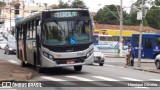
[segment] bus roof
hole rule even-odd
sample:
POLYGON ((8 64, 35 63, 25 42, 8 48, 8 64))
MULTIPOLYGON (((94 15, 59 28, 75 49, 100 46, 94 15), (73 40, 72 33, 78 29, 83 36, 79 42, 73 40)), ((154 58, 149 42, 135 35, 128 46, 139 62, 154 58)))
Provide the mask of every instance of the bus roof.
POLYGON ((63 9, 57 9, 45 10, 40 12, 36 12, 32 13, 28 16, 21 20, 15 23, 18 24, 29 20, 40 16, 42 12, 46 12, 57 11, 63 11, 74 10, 72 11, 76 10, 79 11, 84 10, 88 11, 88 9, 82 8, 67 8, 63 9))
POLYGON ((73 10, 89 10, 85 8, 65 8, 63 9, 52 9, 48 11, 58 11, 63 10, 61 11, 73 10))

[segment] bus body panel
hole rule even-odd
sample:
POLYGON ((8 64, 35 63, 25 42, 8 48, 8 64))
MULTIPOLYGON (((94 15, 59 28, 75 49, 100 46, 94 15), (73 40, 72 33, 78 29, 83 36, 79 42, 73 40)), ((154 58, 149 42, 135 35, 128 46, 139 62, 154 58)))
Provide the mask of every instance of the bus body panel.
MULTIPOLYGON (((160 35, 156 34, 142 34, 142 47, 141 54, 141 58, 149 58, 153 59, 154 58, 156 54, 160 53, 160 46, 157 46, 156 43, 158 42, 155 42, 155 38, 160 36, 160 35)), ((139 35, 137 34, 133 34, 132 36, 131 43, 134 49, 135 58, 138 58, 138 54, 139 42, 139 35)))
POLYGON ((42 45, 41 49, 42 63, 42 67, 51 67, 56 66, 54 67, 67 66, 71 65, 73 66, 74 64, 67 64, 67 61, 72 60, 70 61, 74 60, 72 61, 76 61, 80 62, 75 64, 76 65, 91 64, 94 62, 93 51, 93 45, 89 45, 91 46, 87 49, 82 51, 72 52, 66 52, 68 53, 62 52, 64 53, 60 52, 54 52, 48 49, 43 47, 42 45), (50 55, 54 57, 54 59, 50 60, 52 59, 47 58, 44 54, 44 52, 49 54, 50 55), (87 53, 88 53, 91 52, 91 55, 88 57, 86 57, 87 53), (58 63, 60 64, 57 64, 58 63))
POLYGON ((28 40, 26 41, 26 45, 27 59, 28 63, 32 64, 33 65, 34 65, 34 61, 35 57, 34 54, 36 51, 35 42, 37 41, 35 39, 33 40, 28 40))
MULTIPOLYGON (((45 30, 42 25, 43 25, 46 23, 56 21, 56 20, 61 22, 62 21, 73 21, 82 24, 80 23, 84 23, 85 27, 85 33, 84 35, 88 32, 88 33, 92 35, 92 28, 89 28, 91 21, 90 14, 89 16, 75 17, 71 18, 71 17, 63 19, 64 18, 49 18, 46 16, 44 17, 42 16, 48 12, 50 13, 54 12, 54 10, 52 11, 45 11, 31 15, 16 23, 17 28, 18 27, 20 26, 21 28, 16 30, 23 30, 23 41, 21 42, 21 40, 18 39, 19 38, 18 35, 21 35, 21 33, 17 32, 17 39, 17 44, 20 46, 18 56, 20 53, 22 57, 24 62, 27 63, 43 68, 44 67, 53 67, 70 66, 74 66, 88 64, 93 64, 94 60, 93 51, 93 46, 91 42, 92 42, 92 36, 88 38, 91 41, 83 42, 80 44, 85 45, 87 42, 89 46, 84 50, 79 50, 75 49, 78 51, 70 52, 65 51, 63 52, 59 52, 52 50, 48 49, 44 47, 43 46, 44 43, 42 43, 43 41, 42 34, 44 35, 42 31, 46 31, 45 30), (46 54, 50 56, 48 57, 53 57, 53 60, 52 60, 45 56, 46 54), (29 30, 29 35, 33 37, 29 38, 28 37, 28 32, 29 30), (89 26, 87 27, 86 28, 87 24, 89 26), (20 44, 19 44, 20 42, 22 43, 20 44), (47 18, 46 20, 44 19, 47 18), (88 28, 88 31, 87 30, 87 28, 88 28), (86 56, 89 55, 88 57, 86 56), (74 61, 72 62, 69 61, 74 61), (55 60, 57 61, 54 61, 55 60), (60 62, 61 61, 63 62, 60 62)), ((86 9, 64 9, 64 11, 65 13, 70 11, 74 13, 71 14, 75 15, 75 12, 72 11, 78 11, 76 12, 83 11, 88 11, 88 13, 90 12, 86 9)), ((73 44, 64 44, 65 47, 69 49, 68 46, 71 47, 72 45, 73 44)), ((63 12, 63 10, 56 10, 56 12, 63 12)), ((53 43, 53 47, 58 46, 58 47, 62 45, 54 45, 53 43)), ((78 14, 81 15, 85 15, 83 12, 82 14, 78 14)), ((73 45, 78 45, 79 44, 75 44, 73 45)), ((49 24, 47 25, 51 25, 53 24, 49 24)), ((77 25, 76 23, 74 24, 77 25)), ((80 25, 79 26, 81 29, 80 25)), ((67 26, 64 28, 65 29, 67 26)), ((55 24, 57 24, 56 22, 55 24)), ((81 30, 80 28, 79 30, 81 30)), ((82 34, 83 36, 83 33, 82 34)))

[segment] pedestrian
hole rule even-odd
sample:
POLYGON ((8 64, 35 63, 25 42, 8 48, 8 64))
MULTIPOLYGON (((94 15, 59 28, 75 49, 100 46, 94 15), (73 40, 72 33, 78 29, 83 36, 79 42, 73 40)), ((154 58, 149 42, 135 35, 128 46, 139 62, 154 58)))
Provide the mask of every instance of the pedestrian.
POLYGON ((126 55, 126 61, 125 68, 130 65, 130 61, 132 49, 131 44, 130 45, 129 43, 128 48, 126 55))
POLYGON ((131 45, 130 56, 130 65, 133 66, 134 66, 134 49, 131 45))

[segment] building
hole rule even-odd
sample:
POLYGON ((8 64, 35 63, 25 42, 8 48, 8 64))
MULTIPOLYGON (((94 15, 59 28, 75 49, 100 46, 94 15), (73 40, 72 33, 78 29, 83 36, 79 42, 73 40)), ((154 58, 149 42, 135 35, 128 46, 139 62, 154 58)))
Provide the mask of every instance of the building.
POLYGON ((19 14, 15 15, 15 10, 14 6, 10 5, 10 3, 9 3, 5 6, 1 8, 1 12, 0 19, 5 21, 4 25, 3 25, 6 31, 7 30, 11 30, 11 27, 14 26, 15 26, 15 18, 22 18, 26 17, 32 13, 34 12, 38 12, 41 11, 46 10, 46 7, 41 5, 32 5, 34 4, 30 5, 26 5, 23 0, 19 2, 20 4, 19 10, 19 14))

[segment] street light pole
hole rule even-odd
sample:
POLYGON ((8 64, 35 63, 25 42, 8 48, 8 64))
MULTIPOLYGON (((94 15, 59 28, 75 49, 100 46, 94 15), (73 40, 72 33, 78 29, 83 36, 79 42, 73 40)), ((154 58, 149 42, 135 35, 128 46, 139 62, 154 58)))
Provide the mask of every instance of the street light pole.
POLYGON ((142 36, 143 26, 144 12, 144 0, 142 0, 142 5, 141 10, 142 14, 142 18, 140 26, 140 33, 139 38, 139 42, 138 55, 138 62, 137 66, 140 67, 141 67, 141 55, 142 45, 141 47, 142 43, 142 36))
MULTIPOLYGON (((11 9, 12 11, 11 6, 11 2, 9 3, 10 5, 10 31, 12 29, 11 26, 11 9)), ((8 27, 7 30, 9 29, 8 27)))
POLYGON ((120 5, 120 33, 119 44, 119 48, 120 52, 119 50, 119 56, 122 57, 122 43, 123 39, 122 36, 123 24, 123 11, 122 4, 122 0, 121 0, 120 5))

